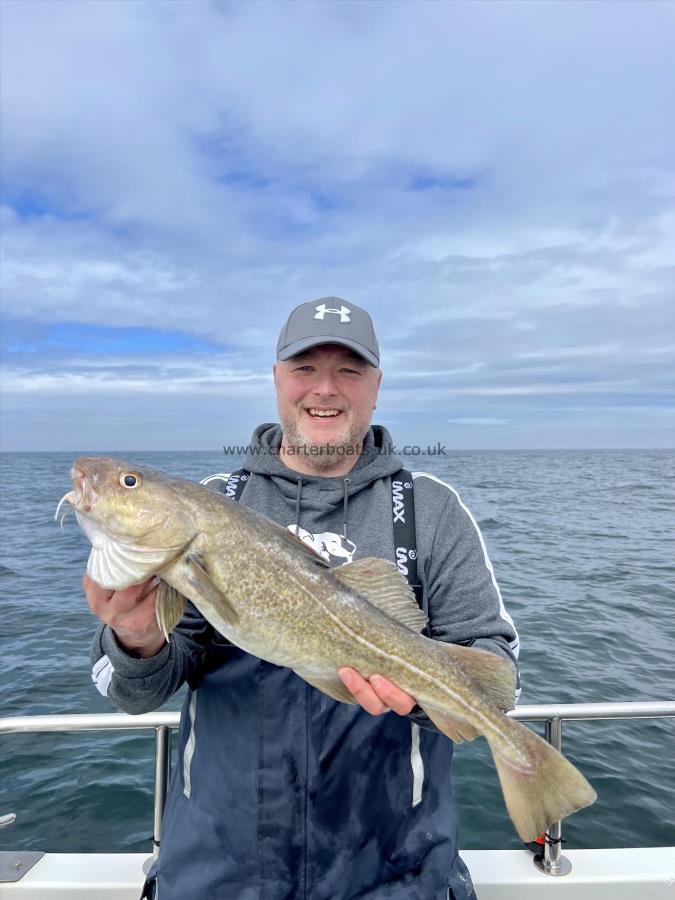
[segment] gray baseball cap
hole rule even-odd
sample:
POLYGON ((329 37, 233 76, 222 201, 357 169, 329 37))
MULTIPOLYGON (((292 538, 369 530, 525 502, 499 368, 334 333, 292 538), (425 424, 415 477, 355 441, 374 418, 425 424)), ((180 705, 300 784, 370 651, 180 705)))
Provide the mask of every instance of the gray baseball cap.
POLYGON ((362 357, 372 366, 379 367, 379 347, 370 315, 362 308, 336 297, 325 297, 318 300, 304 303, 292 311, 281 331, 277 345, 277 360, 286 360, 317 345, 331 343, 347 347, 362 357))

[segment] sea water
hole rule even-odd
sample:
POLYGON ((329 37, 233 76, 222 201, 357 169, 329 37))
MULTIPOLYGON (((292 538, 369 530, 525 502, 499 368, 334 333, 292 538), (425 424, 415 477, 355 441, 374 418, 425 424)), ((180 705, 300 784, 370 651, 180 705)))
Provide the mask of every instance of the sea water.
MULTIPOLYGON (((451 484, 474 515, 482 531, 506 607, 515 620, 521 639, 522 704, 673 699, 675 663, 675 451, 465 451, 403 461, 411 469, 428 471, 451 484)), ((3 716, 115 711, 92 685, 88 655, 96 621, 89 611, 80 585, 90 546, 71 516, 62 529, 52 520, 57 500, 70 488, 68 472, 76 453, 0 453, 2 481, 0 581, 2 588, 0 676, 3 716)), ((149 851, 153 817, 154 743, 152 733, 11 734, 1 737, 2 783, 0 814, 16 812, 16 823, 0 831, 4 847, 67 851, 149 851)), ((663 846, 675 843, 675 719, 565 723, 563 749, 597 789, 598 802, 564 822, 564 835, 571 847, 663 846)), ((465 848, 511 848, 521 846, 504 808, 496 773, 484 740, 457 746, 452 778, 460 814, 460 845, 465 848)), ((240 467, 243 461, 215 453, 135 452, 127 458, 191 479, 240 467)), ((179 710, 183 691, 163 708, 179 710)))

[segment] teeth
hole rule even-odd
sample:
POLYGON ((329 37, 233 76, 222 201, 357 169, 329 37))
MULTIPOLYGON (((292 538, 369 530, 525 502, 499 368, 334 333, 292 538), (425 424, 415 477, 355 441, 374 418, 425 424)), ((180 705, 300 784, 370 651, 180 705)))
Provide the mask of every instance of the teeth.
POLYGON ((308 411, 310 415, 320 417, 326 417, 338 415, 340 412, 340 410, 327 410, 312 408, 311 407, 308 411))

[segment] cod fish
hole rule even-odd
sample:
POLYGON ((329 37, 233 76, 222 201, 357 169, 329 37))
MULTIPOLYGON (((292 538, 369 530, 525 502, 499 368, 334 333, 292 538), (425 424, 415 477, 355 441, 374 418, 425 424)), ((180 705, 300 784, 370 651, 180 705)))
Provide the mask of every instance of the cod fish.
POLYGON ((434 640, 420 634, 427 622, 407 583, 392 562, 371 557, 334 568, 287 529, 204 486, 110 458, 84 457, 77 459, 71 471, 74 488, 59 503, 69 502, 92 545, 87 572, 104 588, 120 590, 158 574, 161 579, 157 602, 157 619, 167 639, 180 620, 188 597, 215 629, 240 648, 274 664, 294 670, 300 678, 339 702, 356 702, 336 673, 343 666, 353 667, 367 678, 378 672, 412 695, 437 728, 456 743, 483 735, 491 748, 510 816, 520 837, 527 842, 539 836, 555 821, 594 802, 595 791, 577 769, 533 731, 504 714, 514 704, 515 668, 507 661, 487 652, 434 640))

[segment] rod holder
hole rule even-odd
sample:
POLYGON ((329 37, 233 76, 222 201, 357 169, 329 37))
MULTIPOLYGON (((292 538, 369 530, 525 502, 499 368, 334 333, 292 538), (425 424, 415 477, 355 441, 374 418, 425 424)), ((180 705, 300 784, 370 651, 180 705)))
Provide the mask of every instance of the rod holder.
MULTIPOLYGON (((562 836, 561 821, 559 820, 551 825, 546 833, 544 856, 534 857, 534 866, 543 873, 552 876, 561 876, 569 874, 572 869, 572 865, 568 858, 562 856, 562 836)), ((555 716, 545 722, 545 739, 560 753, 562 745, 562 718, 555 716)))

